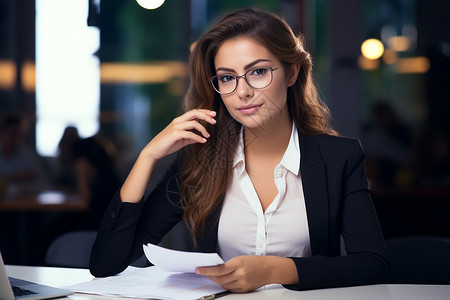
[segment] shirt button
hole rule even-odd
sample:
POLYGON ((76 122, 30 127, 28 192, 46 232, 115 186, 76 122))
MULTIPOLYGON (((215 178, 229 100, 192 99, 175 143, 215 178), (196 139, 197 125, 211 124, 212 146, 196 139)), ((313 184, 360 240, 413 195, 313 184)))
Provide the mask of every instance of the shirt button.
POLYGON ((115 219, 116 215, 116 213, 114 210, 111 214, 111 218, 114 219, 115 219))
POLYGON ((258 245, 259 248, 262 248, 263 246, 264 245, 260 242, 258 245))
POLYGON ((276 177, 278 178, 282 177, 283 172, 281 171, 283 170, 277 170, 276 173, 276 177))

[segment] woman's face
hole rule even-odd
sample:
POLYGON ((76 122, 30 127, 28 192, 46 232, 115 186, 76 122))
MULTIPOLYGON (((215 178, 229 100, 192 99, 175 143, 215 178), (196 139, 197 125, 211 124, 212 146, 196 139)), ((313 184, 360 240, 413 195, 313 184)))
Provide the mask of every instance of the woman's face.
POLYGON ((247 128, 263 128, 267 126, 274 126, 282 120, 279 119, 289 118, 286 100, 287 96, 287 88, 294 83, 297 77, 298 71, 294 65, 286 72, 280 61, 258 42, 251 38, 245 37, 240 37, 232 39, 226 40, 218 49, 217 53, 214 59, 216 73, 224 84, 230 77, 224 75, 240 76, 246 73, 249 81, 251 76, 256 82, 259 75, 271 71, 257 68, 263 68, 270 67, 274 69, 272 82, 267 87, 260 89, 253 88, 242 77, 238 79, 238 83, 235 91, 229 94, 221 95, 223 102, 231 116, 237 121, 247 128))

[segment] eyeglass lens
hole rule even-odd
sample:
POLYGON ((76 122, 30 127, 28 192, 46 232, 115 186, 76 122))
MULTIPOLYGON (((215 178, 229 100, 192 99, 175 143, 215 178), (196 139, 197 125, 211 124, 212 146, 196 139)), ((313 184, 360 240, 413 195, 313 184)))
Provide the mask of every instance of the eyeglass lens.
POLYGON ((243 77, 250 86, 257 89, 261 89, 266 87, 271 84, 272 78, 272 68, 268 67, 261 67, 259 68, 255 68, 248 71, 243 75, 239 76, 228 74, 219 74, 213 78, 213 83, 214 87, 219 93, 224 94, 232 93, 237 87, 238 82, 238 78, 243 77))

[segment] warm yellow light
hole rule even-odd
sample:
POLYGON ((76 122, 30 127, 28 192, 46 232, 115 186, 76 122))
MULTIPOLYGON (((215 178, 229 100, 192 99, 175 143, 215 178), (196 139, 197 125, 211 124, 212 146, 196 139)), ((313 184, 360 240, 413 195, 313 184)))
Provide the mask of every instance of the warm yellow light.
POLYGON ((361 55, 358 59, 358 63, 359 67, 363 70, 372 70, 376 69, 380 66, 380 62, 379 60, 369 59, 361 55))
POLYGON ((142 7, 146 9, 156 9, 160 7, 165 1, 166 0, 136 0, 137 3, 142 7))
POLYGON ((175 78, 187 78, 187 66, 184 62, 170 61, 166 62, 158 62, 142 64, 109 63, 101 63, 100 70, 101 82, 105 84, 118 83, 154 83, 166 83, 175 78))
POLYGON ((395 36, 388 39, 388 46, 395 51, 400 52, 407 51, 410 47, 410 41, 407 37, 403 36, 395 36))
MULTIPOLYGON (((115 63, 102 63, 100 66, 101 83, 107 84, 116 83, 125 83, 150 84, 167 83, 173 80, 185 79, 188 73, 186 63, 179 61, 160 61, 151 63, 137 64, 115 63)), ((10 60, 0 60, 0 90, 8 90, 14 88, 16 77, 16 70, 14 62, 10 60)), ((21 68, 21 78, 22 88, 28 92, 34 92, 36 88, 36 67, 34 62, 29 61, 25 61, 21 68)))
POLYGON ((15 83, 16 77, 16 68, 14 62, 10 60, 0 60, 0 89, 4 89, 8 90, 13 88, 15 83))
POLYGON ((377 59, 381 57, 383 55, 384 51, 384 47, 381 41, 380 41, 376 39, 369 39, 365 41, 364 41, 362 45, 361 46, 361 51, 365 58, 370 59, 377 59))
POLYGON ((34 62, 26 61, 22 66, 22 72, 21 76, 22 86, 25 91, 30 92, 34 92, 36 88, 36 69, 35 64, 34 62))
MULTIPOLYGON (((16 71, 16 67, 13 61, 9 60, 0 60, 0 89, 13 89, 16 82, 16 78, 17 74, 16 71)), ((36 84, 35 71, 35 63, 30 61, 25 61, 21 67, 21 81, 22 87, 25 91, 30 92, 34 92, 36 84)))
POLYGON ((405 73, 409 74, 414 73, 425 73, 429 70, 430 66, 430 63, 427 57, 410 57, 408 58, 404 58, 398 59, 397 63, 396 64, 396 71, 399 73, 405 73))

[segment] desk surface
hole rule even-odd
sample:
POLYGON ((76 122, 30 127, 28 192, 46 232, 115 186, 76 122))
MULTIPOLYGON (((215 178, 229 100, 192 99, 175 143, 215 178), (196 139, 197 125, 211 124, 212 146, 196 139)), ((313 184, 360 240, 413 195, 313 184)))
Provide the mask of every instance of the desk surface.
POLYGON ((0 211, 84 211, 88 209, 88 204, 81 196, 60 191, 46 190, 48 191, 43 191, 33 194, 17 195, 13 197, 0 199, 0 211))
MULTIPOLYGON (((312 291, 292 291, 282 288, 278 289, 266 290, 245 294, 232 294, 219 299, 231 299, 255 300, 276 299, 291 300, 298 299, 307 300, 311 299, 318 300, 358 300, 362 299, 369 300, 395 300, 399 299, 418 300, 440 300, 449 299, 450 293, 450 285, 374 285, 370 286, 365 286, 346 288, 314 290, 312 291)), ((13 266, 7 264, 6 269, 9 276, 53 286, 60 287, 86 281, 93 279, 88 270, 84 269, 59 268, 47 267, 13 266)), ((81 294, 76 294, 69 296, 70 299, 79 300, 85 300, 116 299, 111 297, 81 294)))

